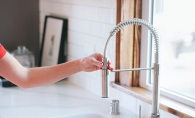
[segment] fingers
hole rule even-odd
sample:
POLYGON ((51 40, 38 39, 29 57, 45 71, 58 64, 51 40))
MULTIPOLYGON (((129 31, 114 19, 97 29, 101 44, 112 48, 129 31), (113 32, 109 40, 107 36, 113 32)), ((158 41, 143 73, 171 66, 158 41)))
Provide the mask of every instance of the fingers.
POLYGON ((93 65, 98 66, 96 67, 102 68, 103 66, 103 62, 98 61, 94 59, 91 60, 91 61, 93 65))
POLYGON ((103 58, 102 60, 103 56, 101 53, 94 53, 92 56, 91 60, 90 60, 92 65, 96 66, 98 70, 99 69, 103 67, 103 61, 102 63, 103 58))
POLYGON ((108 62, 108 64, 107 68, 112 71, 113 70, 115 69, 112 67, 111 68, 111 63, 109 59, 108 62))
POLYGON ((101 61, 103 61, 103 55, 100 53, 95 53, 95 56, 96 60, 101 61))

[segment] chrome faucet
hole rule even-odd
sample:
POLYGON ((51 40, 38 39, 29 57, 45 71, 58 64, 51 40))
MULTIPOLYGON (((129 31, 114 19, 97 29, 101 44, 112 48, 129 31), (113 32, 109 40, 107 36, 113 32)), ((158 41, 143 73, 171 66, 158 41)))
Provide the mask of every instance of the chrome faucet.
POLYGON ((110 33, 110 34, 105 45, 104 52, 103 62, 104 64, 102 70, 102 97, 104 98, 108 98, 109 95, 108 94, 109 80, 108 82, 109 76, 109 72, 117 72, 128 71, 145 70, 152 70, 154 71, 153 88, 152 108, 152 111, 151 118, 160 118, 159 109, 159 92, 160 94, 159 87, 159 51, 159 38, 155 29, 151 24, 144 20, 135 18, 133 19, 126 20, 122 22, 121 22, 118 24, 116 26, 110 33), (107 49, 107 48, 109 41, 111 38, 113 36, 124 27, 132 24, 137 25, 141 25, 146 27, 149 29, 153 36, 155 40, 155 56, 154 63, 153 67, 146 68, 142 68, 124 69, 114 70, 110 71, 107 66, 108 64, 107 49))

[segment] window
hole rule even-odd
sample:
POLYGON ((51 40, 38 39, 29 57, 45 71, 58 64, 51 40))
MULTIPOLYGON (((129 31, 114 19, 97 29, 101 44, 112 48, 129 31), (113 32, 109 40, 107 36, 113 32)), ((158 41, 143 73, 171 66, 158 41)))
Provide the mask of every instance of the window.
MULTIPOLYGON (((193 13, 195 10, 194 6, 195 2, 194 0, 187 0, 189 1, 183 0, 160 0, 156 1, 143 1, 143 19, 147 19, 147 20, 152 22, 154 26, 157 30, 159 35, 160 43, 159 62, 160 60, 160 79, 161 93, 166 96, 168 96, 178 101, 182 102, 191 106, 195 107, 195 65, 195 16, 193 13)), ((147 55, 153 54, 151 48, 144 46, 148 44, 146 43, 152 44, 150 38, 144 42, 143 37, 150 37, 147 31, 143 30, 142 41, 141 59, 145 55, 149 60, 153 60, 147 55)), ((141 72, 141 85, 149 89, 152 83, 151 79, 153 79, 149 73, 145 72, 141 72), (147 74, 147 80, 145 78, 147 74)), ((141 60, 141 66, 151 65, 151 63, 144 60, 141 60)))

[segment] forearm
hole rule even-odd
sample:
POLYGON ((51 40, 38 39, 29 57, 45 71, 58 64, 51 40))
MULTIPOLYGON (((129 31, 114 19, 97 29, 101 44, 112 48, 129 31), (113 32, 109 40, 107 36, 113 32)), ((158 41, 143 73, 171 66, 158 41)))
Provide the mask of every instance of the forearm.
POLYGON ((71 75, 81 71, 81 69, 79 65, 80 65, 80 60, 76 60, 72 61, 61 64, 54 66, 41 67, 33 68, 29 69, 28 74, 28 83, 25 84, 27 88, 28 87, 32 87, 44 85, 50 84, 65 78, 71 75))
POLYGON ((81 59, 71 61, 61 64, 53 66, 40 67, 32 68, 26 68, 21 65, 15 58, 8 53, 6 51, 6 53, 0 60, 0 75, 4 77, 8 80, 17 85, 24 88, 28 88, 33 87, 45 85, 53 83, 69 76, 76 73, 81 71, 90 72, 98 70, 102 68, 103 64, 101 61, 102 60, 102 56, 100 53, 96 53, 87 57, 85 57, 81 59))
POLYGON ((82 70, 80 67, 80 61, 79 59, 61 64, 53 66, 42 67, 28 68, 23 67, 17 60, 8 53, 6 53, 4 57, 0 60, 0 75, 4 77, 8 80, 20 87, 25 88, 33 87, 50 84, 60 80, 69 76, 82 70))

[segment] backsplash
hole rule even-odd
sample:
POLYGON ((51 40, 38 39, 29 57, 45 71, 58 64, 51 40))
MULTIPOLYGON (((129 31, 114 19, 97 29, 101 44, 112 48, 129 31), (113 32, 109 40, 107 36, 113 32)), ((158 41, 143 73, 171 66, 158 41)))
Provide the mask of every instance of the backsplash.
MULTIPOLYGON (((43 27, 44 23, 44 19, 45 15, 50 15, 62 17, 68 19, 68 61, 75 59, 81 58, 97 52, 103 53, 104 47, 110 31, 116 24, 116 0, 40 0, 40 34, 42 34, 43 27)), ((85 72, 81 72, 71 76, 68 80, 100 96, 101 98, 101 71, 97 71, 89 73, 85 72)), ((110 87, 110 96, 109 100, 113 99, 117 99, 120 101, 120 105, 134 112, 138 113, 140 104, 142 107, 142 116, 149 117, 151 113, 151 105, 150 105, 124 93, 110 87)), ((113 66, 114 66, 115 62, 115 37, 113 37, 109 44, 107 52, 113 66)), ((160 112, 162 118, 177 118, 177 117, 162 110, 160 112)), ((110 73, 110 81, 114 81, 114 73, 110 73)), ((40 39, 41 42, 41 36, 40 39)))

